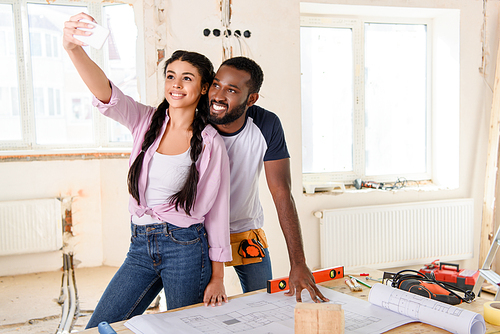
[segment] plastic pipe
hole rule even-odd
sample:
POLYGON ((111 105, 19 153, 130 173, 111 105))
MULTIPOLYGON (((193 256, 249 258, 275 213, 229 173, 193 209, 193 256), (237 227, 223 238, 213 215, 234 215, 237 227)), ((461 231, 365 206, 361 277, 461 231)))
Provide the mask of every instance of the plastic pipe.
POLYGON ((56 333, 58 334, 62 334, 65 324, 67 320, 69 308, 68 282, 68 270, 66 254, 63 254, 63 269, 64 269, 62 281, 62 294, 60 298, 64 299, 63 300, 62 312, 61 321, 59 325, 58 329, 56 333))
POLYGON ((67 317, 63 332, 62 334, 69 334, 70 332, 74 317, 76 310, 76 292, 74 279, 72 259, 70 260, 68 255, 68 261, 72 261, 69 267, 68 276, 69 286, 68 290, 69 290, 70 303, 68 317, 67 317))

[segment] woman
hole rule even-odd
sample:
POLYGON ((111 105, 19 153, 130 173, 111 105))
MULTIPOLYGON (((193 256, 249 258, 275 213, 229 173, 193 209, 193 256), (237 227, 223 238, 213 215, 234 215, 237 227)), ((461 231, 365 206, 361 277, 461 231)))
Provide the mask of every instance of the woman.
POLYGON ((93 18, 83 12, 72 17, 65 23, 63 45, 83 80, 95 97, 93 103, 101 113, 118 121, 131 130, 134 140, 130 158, 128 181, 130 196, 129 208, 132 218, 132 235, 130 248, 126 259, 109 284, 97 306, 86 328, 95 327, 101 321, 114 322, 124 320, 143 313, 160 291, 164 287, 168 310, 204 301, 206 305, 215 305, 227 300, 223 284, 224 262, 232 259, 229 238, 229 163, 224 144, 216 130, 205 122, 208 112, 207 92, 214 75, 213 66, 205 56, 194 52, 176 51, 165 63, 165 100, 156 108, 143 105, 126 96, 107 78, 105 74, 87 55, 81 46, 85 44, 72 36, 87 34, 78 28, 93 28, 89 24, 78 21, 85 19, 95 22, 93 18))

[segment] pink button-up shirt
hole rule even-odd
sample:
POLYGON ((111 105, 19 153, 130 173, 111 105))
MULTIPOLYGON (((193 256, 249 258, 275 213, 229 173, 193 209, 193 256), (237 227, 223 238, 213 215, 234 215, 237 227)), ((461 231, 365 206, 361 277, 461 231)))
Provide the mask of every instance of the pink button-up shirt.
MULTIPOLYGON (((141 217, 145 214, 180 227, 187 227, 199 223, 204 223, 208 236, 210 260, 220 262, 231 261, 232 257, 230 244, 229 217, 230 173, 229 166, 229 161, 223 140, 212 126, 207 125, 202 133, 204 147, 196 163, 199 174, 196 200, 189 217, 181 208, 178 212, 174 205, 167 203, 151 207, 146 206, 145 193, 147 182, 147 171, 152 158, 157 149, 165 131, 169 118, 168 113, 159 135, 154 142, 145 153, 139 183, 140 206, 131 195, 129 202, 129 210, 131 214, 141 217)), ((105 104, 94 97, 93 104, 102 114, 115 120, 127 127, 132 132, 133 140, 133 145, 129 161, 129 167, 141 151, 144 135, 147 131, 156 108, 141 104, 125 94, 111 82, 112 94, 109 103, 105 104)))

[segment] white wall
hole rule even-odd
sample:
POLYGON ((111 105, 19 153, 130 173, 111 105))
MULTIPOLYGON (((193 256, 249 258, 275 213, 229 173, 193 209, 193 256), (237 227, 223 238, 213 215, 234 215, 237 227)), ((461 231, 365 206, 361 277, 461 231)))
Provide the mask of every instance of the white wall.
MULTIPOLYGON (((98 266, 104 263, 111 265, 120 265, 124 258, 124 253, 128 246, 129 236, 126 187, 127 159, 95 160, 14 162, 0 163, 0 201, 43 198, 68 197, 73 198, 72 209, 73 235, 72 248, 75 255, 75 262, 83 266, 98 266)), ((62 268, 62 253, 58 251, 45 253, 0 257, 0 276, 54 270, 62 268)))
MULTIPOLYGON (((485 162, 488 145, 488 134, 492 92, 488 86, 493 87, 498 33, 497 31, 498 3, 488 2, 486 55, 487 59, 486 78, 478 71, 481 64, 481 30, 483 22, 482 2, 468 1, 368 1, 364 0, 350 1, 313 1, 315 2, 356 5, 375 5, 404 7, 455 8, 461 10, 460 69, 460 143, 459 188, 454 190, 443 190, 431 192, 417 191, 400 192, 396 193, 385 192, 348 193, 341 195, 328 194, 318 195, 296 195, 303 226, 311 227, 310 236, 305 236, 306 250, 311 267, 317 264, 319 257, 318 221, 312 216, 312 212, 325 208, 338 208, 356 206, 384 204, 458 198, 474 198, 475 202, 475 233, 474 237, 476 254, 473 259, 462 261, 461 268, 477 268, 478 262, 479 238, 480 234, 484 185, 485 162)), ((300 184, 300 173, 294 173, 294 184, 300 184)), ((294 161, 294 165, 300 172, 300 162, 294 161)), ((294 156, 300 152, 298 146, 294 151, 294 156)))
MULTIPOLYGON (((233 0, 232 29, 251 30, 252 36, 247 40, 250 54, 264 69, 265 78, 258 104, 279 114, 284 127, 291 156, 293 191, 300 217, 308 265, 312 270, 320 266, 318 219, 311 213, 321 209, 457 198, 475 198, 475 250, 479 251, 479 240, 490 112, 496 59, 498 2, 487 2, 487 57, 486 78, 477 70, 481 65, 481 30, 483 23, 483 5, 481 1, 461 0, 341 0, 319 1, 324 3, 439 8, 456 8, 461 10, 460 125, 460 185, 458 189, 429 192, 410 191, 400 192, 374 192, 306 195, 302 193, 301 158, 299 26, 299 0, 265 0, 243 1, 233 0)), ((79 266, 118 265, 123 261, 129 243, 126 178, 128 163, 126 159, 97 160, 14 162, 0 163, 0 200, 7 200, 67 196, 74 196, 73 213, 75 241, 75 259, 80 262, 79 266)), ((187 49, 201 52, 209 56, 217 68, 222 58, 221 38, 203 37, 203 28, 221 28, 219 6, 220 0, 152 1, 137 1, 136 12, 138 19, 148 23, 144 29, 145 39, 144 56, 147 65, 145 82, 148 102, 154 105, 163 92, 161 71, 156 73, 156 49, 166 48, 168 56, 174 49, 187 49), (165 9, 166 17, 157 16, 155 4, 165 9)), ((275 277, 288 275, 289 268, 287 251, 271 198, 263 177, 261 181, 261 196, 266 218, 265 228, 269 239, 275 277)), ((63 265, 60 252, 10 257, 0 257, 0 276, 57 269, 63 265)), ((478 267, 478 255, 464 262, 460 266, 471 269, 478 267)))

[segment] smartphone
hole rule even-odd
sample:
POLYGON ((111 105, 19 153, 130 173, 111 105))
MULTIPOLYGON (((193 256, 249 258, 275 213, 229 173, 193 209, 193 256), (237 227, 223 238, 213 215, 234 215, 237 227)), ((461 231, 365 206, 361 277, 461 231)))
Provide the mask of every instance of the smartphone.
POLYGON ((81 35, 73 35, 75 38, 96 49, 101 49, 105 41, 109 35, 109 29, 106 28, 96 23, 86 19, 83 19, 79 21, 87 23, 94 25, 94 28, 77 28, 79 29, 92 32, 92 35, 87 36, 81 35))

